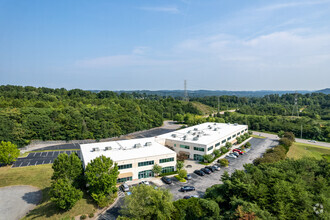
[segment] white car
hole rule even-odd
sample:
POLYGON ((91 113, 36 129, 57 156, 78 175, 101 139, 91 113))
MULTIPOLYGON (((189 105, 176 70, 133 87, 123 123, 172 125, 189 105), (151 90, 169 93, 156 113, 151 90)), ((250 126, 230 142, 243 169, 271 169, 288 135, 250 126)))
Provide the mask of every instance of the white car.
POLYGON ((228 154, 227 157, 232 158, 237 158, 237 156, 231 153, 232 154, 228 154))
POLYGON ((138 184, 150 185, 149 181, 142 181, 138 184))
POLYGON ((220 171, 221 168, 217 165, 213 165, 213 167, 216 169, 214 170, 220 171))

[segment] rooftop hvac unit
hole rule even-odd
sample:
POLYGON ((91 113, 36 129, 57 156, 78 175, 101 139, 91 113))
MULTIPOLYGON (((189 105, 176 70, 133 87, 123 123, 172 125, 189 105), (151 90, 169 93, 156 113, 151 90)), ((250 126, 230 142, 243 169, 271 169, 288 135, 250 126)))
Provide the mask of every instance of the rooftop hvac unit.
POLYGON ((199 135, 195 136, 198 138, 201 136, 199 135))
POLYGON ((190 134, 192 132, 190 130, 186 133, 190 134))
POLYGON ((194 128, 194 131, 197 131, 198 129, 199 128, 194 128))
POLYGON ((209 129, 212 129, 211 125, 210 127, 209 125, 209 129))
POLYGON ((134 148, 141 148, 143 146, 139 143, 138 143, 134 145, 134 148))
POLYGON ((192 134, 192 135, 196 135, 196 132, 195 132, 193 133, 192 134))
POLYGON ((107 146, 106 148, 105 146, 105 151, 112 150, 112 147, 111 146, 107 146))
POLYGON ((152 142, 147 142, 146 141, 145 146, 151 146, 152 144, 152 142))
POLYGON ((197 141, 198 139, 197 135, 196 137, 193 138, 194 141, 197 141))
POLYGON ((230 123, 227 123, 225 124, 230 125, 230 123))
POLYGON ((92 149, 93 152, 98 151, 99 151, 101 150, 97 147, 93 148, 92 149))
POLYGON ((216 125, 216 123, 213 124, 216 125))
POLYGON ((214 131, 217 131, 218 129, 219 128, 214 128, 214 131))
POLYGON ((177 135, 175 134, 170 135, 175 138, 177 135))
POLYGON ((235 123, 234 122, 234 126, 237 126, 239 124, 235 123))

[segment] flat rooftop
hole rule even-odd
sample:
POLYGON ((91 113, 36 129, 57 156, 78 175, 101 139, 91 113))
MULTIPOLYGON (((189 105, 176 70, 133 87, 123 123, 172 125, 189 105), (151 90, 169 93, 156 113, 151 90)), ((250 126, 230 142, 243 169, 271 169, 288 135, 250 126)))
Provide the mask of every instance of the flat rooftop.
POLYGON ((218 140, 226 137, 247 128, 247 125, 243 125, 224 123, 220 123, 208 122, 205 123, 186 128, 175 131, 165 134, 159 136, 157 137, 175 141, 179 141, 189 143, 203 144, 206 145, 218 140))
POLYGON ((176 153, 175 152, 164 146, 156 142, 154 138, 146 138, 126 140, 115 141, 86 144, 80 144, 81 153, 84 159, 84 165, 86 166, 92 160, 102 155, 109 157, 115 162, 134 159, 163 155, 166 154, 176 153))

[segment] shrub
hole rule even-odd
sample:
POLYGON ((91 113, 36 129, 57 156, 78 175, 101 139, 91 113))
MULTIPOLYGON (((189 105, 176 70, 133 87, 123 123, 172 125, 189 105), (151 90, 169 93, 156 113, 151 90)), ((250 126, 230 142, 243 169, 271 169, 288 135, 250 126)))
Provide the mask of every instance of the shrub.
POLYGON ((224 167, 227 167, 229 165, 229 161, 226 159, 222 159, 218 160, 219 164, 224 167))
POLYGON ((186 177, 187 177, 187 171, 183 169, 182 169, 178 171, 178 176, 183 179, 186 177))
POLYGON ((232 146, 233 145, 229 142, 227 142, 225 146, 227 149, 231 148, 232 146))
POLYGON ((203 155, 203 159, 209 163, 212 162, 213 156, 210 154, 205 154, 207 155, 203 155))
POLYGON ((229 150, 225 147, 221 147, 220 149, 222 153, 223 154, 227 153, 229 150))
POLYGON ((285 137, 281 138, 279 141, 280 145, 282 145, 286 150, 286 152, 288 152, 291 145, 292 145, 292 141, 285 137))
POLYGON ((93 218, 94 217, 94 213, 90 213, 89 216, 89 218, 93 218))
POLYGON ((176 166, 177 170, 178 171, 182 169, 183 169, 184 165, 184 162, 182 161, 177 161, 177 162, 176 166))
POLYGON ((248 141, 245 145, 246 147, 250 147, 251 145, 250 141, 249 143, 248 141))
POLYGON ((80 216, 80 219, 86 219, 88 217, 84 214, 80 216))
POLYGON ((214 157, 216 158, 220 156, 221 154, 219 149, 215 149, 213 152, 214 157))
POLYGON ((283 137, 288 139, 293 142, 295 141, 295 135, 291 132, 285 132, 283 136, 283 137))

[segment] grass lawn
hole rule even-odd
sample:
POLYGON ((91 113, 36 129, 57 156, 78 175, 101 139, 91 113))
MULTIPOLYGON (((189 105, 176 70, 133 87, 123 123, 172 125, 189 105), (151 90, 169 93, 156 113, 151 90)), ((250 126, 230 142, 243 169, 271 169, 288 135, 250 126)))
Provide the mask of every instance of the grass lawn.
POLYGON ((51 176, 53 172, 51 163, 45 165, 31 166, 26 167, 12 168, 8 167, 10 166, 0 168, 0 187, 15 185, 31 185, 37 187, 41 189, 43 194, 43 198, 41 204, 39 205, 26 216, 22 219, 61 219, 67 217, 73 217, 82 214, 89 214, 95 212, 96 208, 92 202, 91 198, 88 195, 84 194, 83 198, 69 211, 65 212, 58 210, 50 200, 48 193, 50 188, 51 182, 51 176))
POLYGON ((326 158, 330 163, 330 148, 326 147, 313 145, 309 144, 299 143, 295 142, 290 148, 289 152, 287 153, 287 157, 297 159, 304 157, 312 157, 317 159, 321 159, 326 158))

